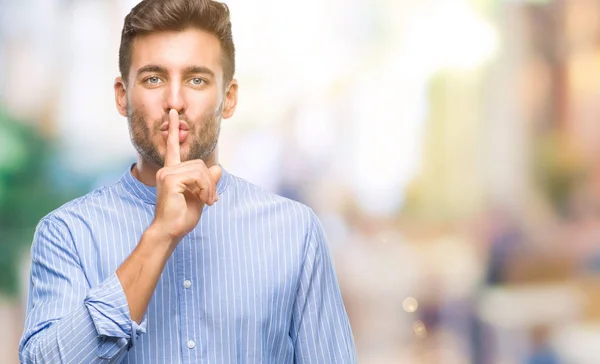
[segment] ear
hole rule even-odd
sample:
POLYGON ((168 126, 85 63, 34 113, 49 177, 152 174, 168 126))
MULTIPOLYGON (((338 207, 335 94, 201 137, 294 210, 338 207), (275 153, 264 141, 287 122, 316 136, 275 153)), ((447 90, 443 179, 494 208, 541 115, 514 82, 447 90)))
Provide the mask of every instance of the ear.
POLYGON ((121 76, 115 79, 114 86, 115 100, 118 112, 123 116, 127 118, 127 96, 125 83, 121 76))
POLYGON ((232 79, 226 91, 224 99, 224 103, 223 107, 222 116, 225 119, 230 118, 234 113, 236 109, 238 96, 238 84, 236 79, 232 79))

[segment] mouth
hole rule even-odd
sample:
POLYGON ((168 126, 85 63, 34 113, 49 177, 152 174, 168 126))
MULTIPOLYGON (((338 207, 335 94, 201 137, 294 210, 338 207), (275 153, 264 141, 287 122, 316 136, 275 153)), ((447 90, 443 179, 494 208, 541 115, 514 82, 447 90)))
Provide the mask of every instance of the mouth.
MULTIPOLYGON (((189 130, 189 126, 186 121, 182 120, 180 120, 179 125, 179 130, 187 131, 189 130)), ((160 130, 161 132, 168 131, 168 122, 169 121, 165 122, 160 126, 160 130)))
MULTIPOLYGON (((189 133, 188 130, 179 129, 179 143, 183 143, 187 137, 189 133)), ((169 134, 168 130, 163 130, 165 131, 161 131, 161 135, 165 138, 165 141, 168 137, 168 133, 169 134)))
MULTIPOLYGON (((186 121, 180 120, 179 125, 179 143, 183 143, 187 137, 189 133, 189 126, 186 121)), ((160 132, 162 136, 166 139, 167 138, 169 133, 168 128, 168 122, 164 122, 161 126, 160 128, 160 132)))

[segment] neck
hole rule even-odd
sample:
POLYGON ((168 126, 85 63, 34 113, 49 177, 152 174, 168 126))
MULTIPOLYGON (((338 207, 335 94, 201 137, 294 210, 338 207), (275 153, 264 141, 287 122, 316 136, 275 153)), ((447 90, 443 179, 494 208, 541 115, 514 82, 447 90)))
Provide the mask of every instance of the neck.
MULTIPOLYGON (((133 166, 132 173, 134 177, 147 186, 156 187, 156 174, 162 167, 144 159, 138 154, 137 163, 133 166)), ((209 168, 214 165, 218 164, 218 153, 216 147, 212 154, 204 161, 208 169, 209 168)))

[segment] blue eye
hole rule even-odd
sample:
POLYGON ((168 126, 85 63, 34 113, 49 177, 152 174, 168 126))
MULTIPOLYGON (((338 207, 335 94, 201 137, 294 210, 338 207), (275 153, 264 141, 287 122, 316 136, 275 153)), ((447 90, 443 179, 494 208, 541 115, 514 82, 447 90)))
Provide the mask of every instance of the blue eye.
POLYGON ((154 76, 147 78, 146 81, 148 83, 152 84, 156 84, 161 81, 160 80, 158 77, 154 76))
POLYGON ((203 79, 199 78, 193 78, 189 81, 194 85, 202 85, 205 81, 203 79))

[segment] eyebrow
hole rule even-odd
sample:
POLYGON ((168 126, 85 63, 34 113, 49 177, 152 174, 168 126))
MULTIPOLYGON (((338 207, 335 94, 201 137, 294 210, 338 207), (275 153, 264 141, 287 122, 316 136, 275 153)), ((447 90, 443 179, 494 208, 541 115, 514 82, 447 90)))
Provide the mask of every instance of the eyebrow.
MULTIPOLYGON (((207 67, 191 65, 184 68, 183 73, 186 74, 206 74, 214 78, 215 76, 214 72, 207 67)), ((143 73, 147 73, 152 72, 166 74, 168 73, 167 68, 163 66, 159 65, 146 65, 137 70, 137 74, 139 75, 143 73)))
POLYGON ((215 75, 213 71, 206 67, 202 66, 195 66, 191 65, 186 67, 183 72, 185 74, 205 74, 210 76, 214 78, 215 75))

